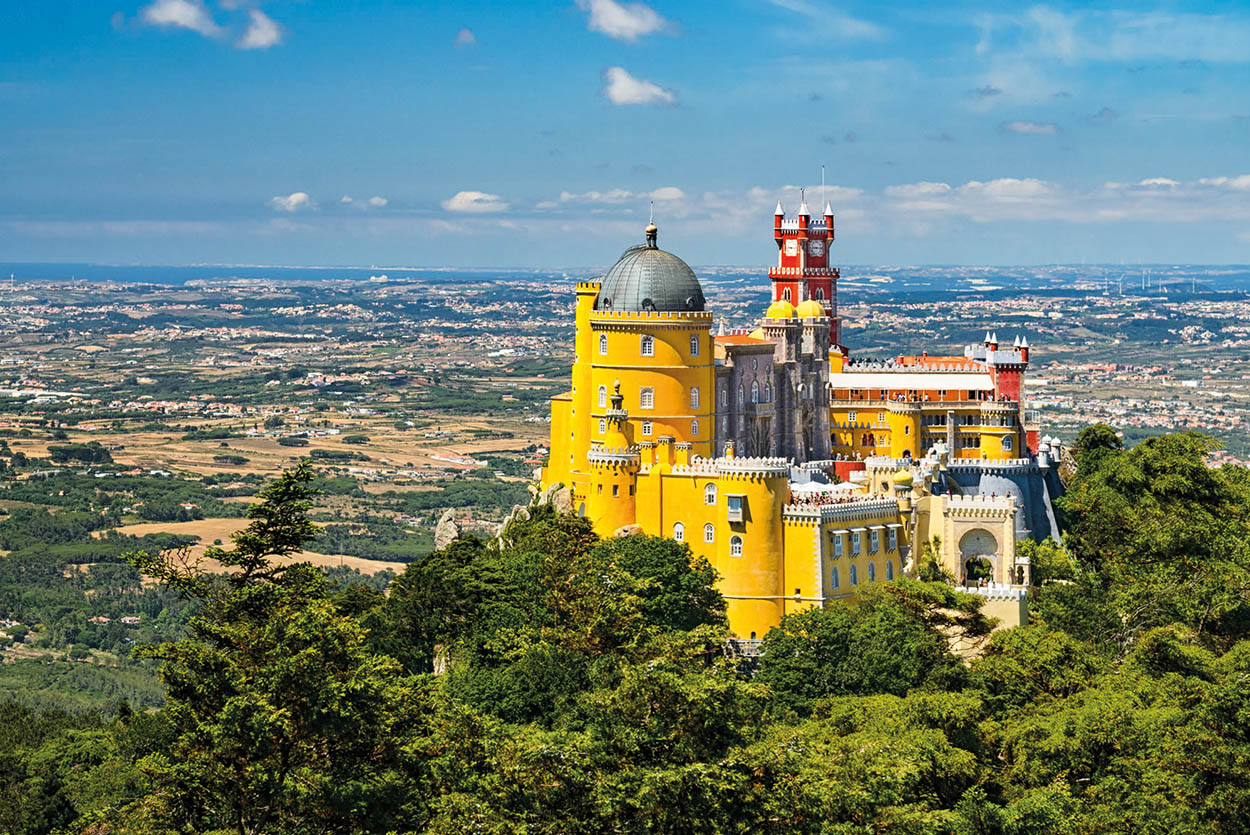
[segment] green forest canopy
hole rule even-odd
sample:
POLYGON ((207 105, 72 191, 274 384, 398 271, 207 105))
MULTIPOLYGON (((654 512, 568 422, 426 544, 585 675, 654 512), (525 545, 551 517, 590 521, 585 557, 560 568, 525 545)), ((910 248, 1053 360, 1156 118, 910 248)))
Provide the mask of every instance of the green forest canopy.
POLYGON ((1029 625, 994 634, 984 656, 967 665, 950 655, 942 632, 984 632, 977 601, 940 584, 907 580, 881 585, 852 606, 802 612, 768 634, 756 674, 721 651, 728 633, 712 569, 677 542, 645 537, 600 542, 585 521, 536 506, 490 543, 467 536, 405 568, 386 595, 364 585, 341 586, 307 565, 281 563, 317 533, 308 519, 310 471, 298 467, 267 487, 232 549, 215 556, 237 570, 227 577, 198 576, 157 555, 138 553, 131 560, 196 606, 185 638, 142 650, 162 667, 166 707, 137 713, 124 704, 113 719, 9 705, 0 710, 0 833, 605 833, 1214 833, 1250 831, 1250 571, 1250 479, 1241 467, 1207 468, 1210 439, 1191 433, 1154 437, 1127 451, 1097 427, 1075 443, 1078 470, 1061 507, 1069 533, 1064 544, 1029 545, 1040 580, 1029 625))

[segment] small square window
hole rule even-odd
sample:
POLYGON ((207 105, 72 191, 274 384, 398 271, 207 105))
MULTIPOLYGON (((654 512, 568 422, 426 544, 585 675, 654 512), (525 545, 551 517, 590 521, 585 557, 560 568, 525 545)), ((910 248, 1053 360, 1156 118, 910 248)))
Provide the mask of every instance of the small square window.
POLYGON ((732 522, 739 522, 743 521, 744 515, 744 496, 727 496, 727 507, 728 511, 727 516, 728 520, 732 522))

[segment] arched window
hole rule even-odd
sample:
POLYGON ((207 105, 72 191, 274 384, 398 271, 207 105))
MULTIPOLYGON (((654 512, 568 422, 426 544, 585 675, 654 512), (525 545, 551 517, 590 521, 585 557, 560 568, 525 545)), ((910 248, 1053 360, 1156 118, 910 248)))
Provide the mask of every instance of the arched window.
POLYGON ((712 543, 715 539, 715 529, 713 523, 707 523, 704 527, 704 543, 712 543))
POLYGON ((740 406, 745 403, 745 392, 744 387, 740 384, 738 388, 737 397, 738 395, 738 405, 740 406))
POLYGON ((676 522, 673 527, 673 539, 678 542, 684 542, 684 525, 680 522, 676 522))
POLYGON ((735 535, 731 537, 730 544, 730 557, 741 557, 743 554, 743 541, 741 536, 735 535))
POLYGON ((606 386, 601 385, 598 389, 598 403, 599 407, 604 408, 607 406, 607 393, 606 386))
POLYGON ((760 401, 760 387, 758 381, 753 381, 751 388, 751 402, 758 404, 760 401))
POLYGON ((599 353, 601 356, 607 354, 608 342, 606 334, 599 334, 599 353))
POLYGON ((704 497, 705 505, 715 505, 717 500, 717 488, 714 484, 709 483, 705 488, 704 497))
POLYGON ((868 578, 869 582, 875 582, 875 563, 869 562, 868 567, 868 578))
POLYGON ((699 408, 700 404, 700 388, 691 386, 689 396, 690 407, 693 409, 699 408))
POLYGON ((835 589, 840 588, 840 575, 838 567, 834 566, 831 571, 831 578, 830 582, 831 588, 835 589))
POLYGON ((785 301, 792 301, 792 294, 790 288, 785 288, 783 293, 783 297, 785 301))
POLYGON ((722 386, 720 390, 720 404, 723 408, 727 406, 728 394, 727 387, 722 386))
POLYGON ((894 580, 894 569, 892 560, 887 559, 885 563, 886 573, 886 578, 888 582, 894 580))
POLYGON ((852 587, 858 585, 857 566, 853 565, 849 565, 849 582, 852 587))
POLYGON ((699 423, 698 419, 692 419, 691 422, 690 432, 692 437, 698 436, 700 430, 699 423))
POLYGON ((641 355, 645 357, 654 356, 654 340, 652 336, 648 335, 643 335, 641 338, 641 355))
POLYGON ((818 301, 823 301, 825 297, 823 288, 815 288, 813 295, 813 298, 818 301))
POLYGON ((772 395, 771 386, 766 383, 764 387, 763 393, 764 397, 764 402, 772 402, 772 395))
POLYGON ((690 336, 690 356, 698 356, 700 352, 700 340, 698 336, 690 336))
POLYGON ((1009 435, 1003 437, 1002 442, 1002 449, 1005 451, 1013 451, 1013 438, 1009 435))

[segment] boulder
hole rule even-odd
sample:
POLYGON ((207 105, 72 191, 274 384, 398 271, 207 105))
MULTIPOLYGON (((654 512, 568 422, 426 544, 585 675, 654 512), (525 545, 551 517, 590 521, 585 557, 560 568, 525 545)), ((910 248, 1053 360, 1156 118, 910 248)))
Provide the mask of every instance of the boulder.
POLYGON ((613 536, 615 538, 622 538, 630 536, 642 534, 643 530, 640 525, 632 524, 620 527, 614 531, 613 536))
POLYGON ((434 539, 435 549, 440 550, 445 548, 460 535, 461 531, 455 520, 454 509, 448 508, 441 517, 435 529, 434 539))

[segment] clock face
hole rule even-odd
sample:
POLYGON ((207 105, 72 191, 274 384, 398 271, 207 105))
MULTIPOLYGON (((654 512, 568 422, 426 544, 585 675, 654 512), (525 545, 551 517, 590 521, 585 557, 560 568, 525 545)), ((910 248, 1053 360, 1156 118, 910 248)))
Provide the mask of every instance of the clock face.
POLYGON ((797 254, 797 240, 793 238, 788 238, 785 242, 785 255, 792 256, 797 254))
POLYGON ((809 252, 811 256, 818 257, 823 256, 825 249, 825 244, 823 240, 816 239, 810 242, 809 247, 809 252))

